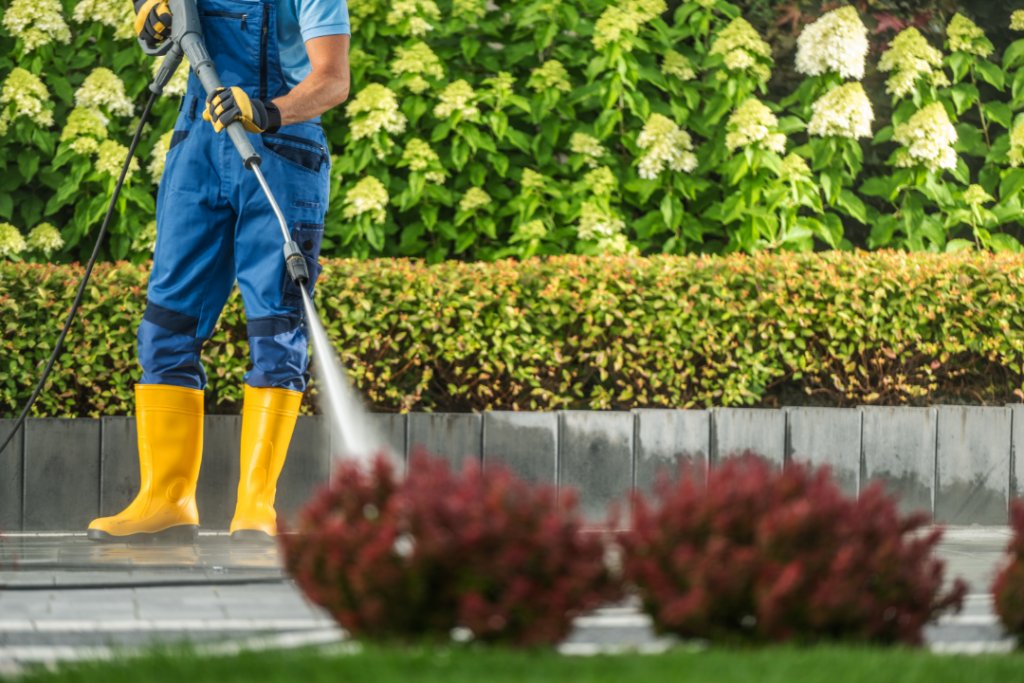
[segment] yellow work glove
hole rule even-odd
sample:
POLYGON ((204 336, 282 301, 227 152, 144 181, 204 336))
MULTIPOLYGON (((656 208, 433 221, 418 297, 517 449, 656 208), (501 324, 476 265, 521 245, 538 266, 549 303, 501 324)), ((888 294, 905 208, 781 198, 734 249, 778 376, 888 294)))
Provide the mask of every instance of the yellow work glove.
POLYGON ((221 87, 208 95, 206 108, 202 117, 213 124, 215 132, 219 133, 231 122, 238 120, 246 131, 252 133, 275 132, 281 125, 281 116, 277 106, 271 102, 265 103, 260 100, 250 99, 242 89, 237 87, 225 88, 221 87))
POLYGON ((133 28, 151 49, 171 35, 172 17, 167 0, 138 0, 135 4, 136 17, 133 28))

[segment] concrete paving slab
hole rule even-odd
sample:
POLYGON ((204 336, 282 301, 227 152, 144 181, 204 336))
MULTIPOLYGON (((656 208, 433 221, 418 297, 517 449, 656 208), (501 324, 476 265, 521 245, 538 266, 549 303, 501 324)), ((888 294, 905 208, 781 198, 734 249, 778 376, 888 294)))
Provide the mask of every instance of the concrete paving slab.
POLYGON ((1011 410, 999 407, 954 406, 937 406, 937 473, 935 507, 935 521, 951 524, 1002 524, 1007 523, 1011 468, 1011 410))
POLYGON ((237 501, 237 490, 239 481, 242 416, 207 415, 204 420, 204 440, 202 464, 196 495, 201 528, 208 530, 229 530, 237 501))
POLYGON ((634 414, 628 412, 606 411, 563 411, 559 413, 560 425, 559 487, 573 487, 579 493, 581 510, 587 519, 596 522, 606 520, 610 503, 625 500, 632 487, 633 443, 634 414))
POLYGON ((676 479, 682 469, 697 473, 710 466, 711 412, 704 410, 681 410, 639 409, 633 411, 635 418, 635 488, 651 493, 659 476, 663 475, 676 479))
MULTIPOLYGON (((21 531, 23 527, 23 461, 24 429, 21 429, 8 446, 0 454, 0 531, 21 531)), ((16 421, 15 419, 0 419, 0 444, 7 439, 16 421)))
POLYGON ((482 443, 482 414, 430 413, 411 413, 407 415, 408 440, 407 462, 417 448, 425 448, 430 455, 445 457, 456 467, 460 467, 465 458, 470 458, 480 462, 482 443))
POLYGON ((737 408, 717 408, 713 411, 712 448, 712 463, 751 451, 775 466, 782 467, 785 461, 786 431, 786 415, 785 410, 737 408))
POLYGON ((860 411, 838 408, 792 407, 787 409, 787 462, 804 462, 816 468, 827 466, 845 494, 855 496, 859 493, 861 468, 861 429, 862 415, 860 411))
POLYGON ((24 514, 23 525, 25 530, 64 530, 85 529, 92 520, 99 516, 100 504, 100 449, 101 425, 98 419, 78 419, 40 418, 26 422, 24 438, 25 450, 24 469, 24 514))
POLYGON ((531 482, 557 483, 558 461, 558 414, 553 412, 490 411, 483 414, 483 457, 485 465, 501 463, 509 468, 520 477, 531 482))
POLYGON ((862 486, 875 481, 883 482, 889 492, 898 496, 900 509, 905 512, 925 510, 931 514, 934 509, 937 412, 934 408, 886 407, 863 407, 862 443, 864 468, 862 475, 862 486))

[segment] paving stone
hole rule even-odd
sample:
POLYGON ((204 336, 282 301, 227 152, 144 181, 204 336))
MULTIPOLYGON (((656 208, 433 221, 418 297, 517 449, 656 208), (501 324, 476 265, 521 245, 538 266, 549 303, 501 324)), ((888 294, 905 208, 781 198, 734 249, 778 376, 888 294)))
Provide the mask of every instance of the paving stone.
POLYGON ((826 466, 830 468, 832 475, 846 494, 856 496, 859 491, 861 468, 861 430, 862 412, 854 409, 806 407, 787 407, 787 461, 807 463, 816 468, 826 466))
POLYGON ((196 495, 201 527, 205 530, 228 530, 236 507, 240 467, 241 428, 242 416, 207 415, 204 420, 204 440, 202 464, 196 495))
POLYGON ((279 516, 287 520, 292 519, 297 511, 308 501, 318 487, 328 483, 330 474, 330 429, 328 419, 324 416, 300 416, 297 420, 285 463, 278 481, 275 508, 279 516))
POLYGON ((460 466, 464 458, 469 457, 480 462, 482 443, 482 415, 466 413, 410 413, 407 418, 408 432, 408 442, 407 460, 418 448, 425 448, 430 455, 445 457, 456 466, 460 466))
POLYGON ((863 407, 862 447, 864 467, 862 474, 862 486, 874 481, 882 481, 890 492, 898 495, 900 509, 905 512, 921 510, 931 513, 934 505, 936 438, 936 411, 932 408, 901 407, 863 407))
POLYGON ((103 417, 102 422, 100 477, 101 486, 100 511, 101 516, 110 516, 118 514, 130 504, 138 493, 141 484, 136 422, 135 417, 103 417))
MULTIPOLYGON (((24 430, 23 428, 0 454, 0 531, 21 531, 23 527, 23 497, 23 444, 24 430)), ((16 419, 0 419, 0 445, 7 439, 16 419)))
POLYGON ((483 454, 485 466, 494 463, 501 463, 507 466, 520 477, 531 482, 556 482, 558 471, 558 414, 553 412, 493 411, 483 414, 483 454))
POLYGON ((712 447, 712 463, 719 462, 725 458, 751 451, 774 465, 783 466, 785 458, 786 414, 784 410, 738 408, 717 408, 713 412, 712 447))
POLYGON ((83 530, 99 513, 100 487, 100 449, 101 421, 96 419, 37 418, 26 420, 24 439, 24 529, 28 531, 83 530))
POLYGON ((582 512, 589 520, 597 522, 606 519, 609 504, 615 501, 623 501, 632 487, 633 443, 634 415, 628 412, 597 411, 563 411, 559 413, 560 419, 559 444, 559 487, 574 487, 579 494, 582 512))
POLYGON ((678 475, 682 468, 688 468, 695 473, 709 466, 711 418, 710 410, 679 410, 641 409, 633 411, 635 416, 635 485, 637 489, 648 492, 652 491, 655 483, 662 472, 674 478, 678 475))
POLYGON ((1011 410, 999 407, 952 406, 937 406, 937 475, 935 505, 936 521, 949 524, 1006 524, 1011 464, 1011 410))

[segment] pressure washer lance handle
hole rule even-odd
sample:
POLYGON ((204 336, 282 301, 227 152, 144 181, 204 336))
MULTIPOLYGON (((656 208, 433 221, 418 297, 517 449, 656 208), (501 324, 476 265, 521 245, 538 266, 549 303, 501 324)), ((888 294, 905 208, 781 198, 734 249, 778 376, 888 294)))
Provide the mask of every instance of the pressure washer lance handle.
POLYGON ((292 240, 288 240, 284 246, 284 254, 286 266, 289 276, 295 284, 301 287, 306 285, 309 280, 309 275, 306 261, 296 242, 292 240))

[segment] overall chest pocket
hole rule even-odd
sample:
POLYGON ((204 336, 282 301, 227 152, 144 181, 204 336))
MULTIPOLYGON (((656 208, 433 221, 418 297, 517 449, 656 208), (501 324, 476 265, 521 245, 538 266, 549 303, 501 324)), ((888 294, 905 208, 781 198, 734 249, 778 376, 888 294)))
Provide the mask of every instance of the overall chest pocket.
POLYGON ((267 150, 289 162, 313 173, 319 173, 325 163, 329 165, 330 160, 325 148, 316 141, 288 134, 275 133, 262 135, 263 145, 267 150))

